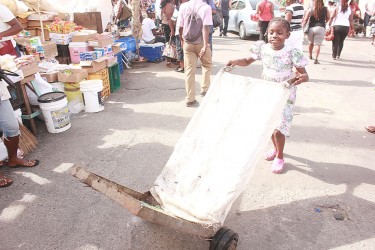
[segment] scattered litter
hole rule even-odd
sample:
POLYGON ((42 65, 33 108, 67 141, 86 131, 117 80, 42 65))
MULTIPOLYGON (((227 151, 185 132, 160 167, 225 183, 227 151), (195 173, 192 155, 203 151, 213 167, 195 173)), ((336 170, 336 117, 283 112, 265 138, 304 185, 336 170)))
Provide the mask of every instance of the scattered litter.
POLYGON ((336 220, 344 220, 345 219, 345 215, 341 212, 338 211, 334 212, 334 216, 336 220))
POLYGON ((313 210, 317 213, 321 213, 322 211, 322 209, 320 208, 315 208, 315 210, 313 210))

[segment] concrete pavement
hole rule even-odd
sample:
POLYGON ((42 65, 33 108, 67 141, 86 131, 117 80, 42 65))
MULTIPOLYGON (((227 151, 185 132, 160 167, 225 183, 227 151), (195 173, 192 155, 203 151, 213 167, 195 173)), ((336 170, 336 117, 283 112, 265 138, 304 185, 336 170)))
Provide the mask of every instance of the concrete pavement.
MULTIPOLYGON (((39 146, 30 157, 41 159, 41 165, 34 169, 9 169, 2 167, 2 171, 14 180, 14 185, 0 190, 0 249, 208 249, 209 243, 197 237, 186 235, 143 221, 101 194, 82 184, 68 173, 67 169, 74 163, 87 167, 91 171, 139 191, 148 190, 172 153, 174 146, 196 109, 185 107, 183 75, 166 67, 165 62, 158 64, 145 64, 124 72, 122 79, 122 88, 108 98, 104 112, 93 114, 81 113, 72 118, 72 128, 60 134, 48 134, 42 121, 38 125, 39 146)), ((331 44, 327 41, 322 48, 319 66, 311 62, 307 68, 311 81, 299 86, 293 127, 286 144, 286 171, 280 175, 270 174, 270 163, 261 160, 257 165, 254 175, 243 195, 237 200, 228 216, 225 224, 240 235, 239 249, 375 249, 375 166, 374 159, 375 135, 366 132, 364 127, 375 123, 375 86, 371 83, 375 77, 375 47, 370 45, 370 39, 347 39, 340 61, 333 61, 330 56, 331 44)), ((214 74, 218 71, 228 59, 244 56, 254 41, 241 41, 237 35, 230 34, 228 38, 214 37, 214 74)), ((261 63, 257 62, 246 68, 236 68, 234 73, 256 77, 260 77, 261 63)), ((197 101, 201 99, 197 87, 197 101)))

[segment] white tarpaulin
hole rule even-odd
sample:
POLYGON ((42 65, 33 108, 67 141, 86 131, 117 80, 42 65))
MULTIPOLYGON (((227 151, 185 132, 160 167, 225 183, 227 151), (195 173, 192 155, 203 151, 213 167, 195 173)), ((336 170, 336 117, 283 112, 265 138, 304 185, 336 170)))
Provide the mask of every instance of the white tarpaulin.
POLYGON ((177 143, 173 153, 151 189, 152 194, 166 212, 189 221, 215 226, 223 223, 235 199, 241 194, 251 177, 253 168, 268 142, 273 131, 280 121, 281 114, 289 95, 290 91, 284 88, 281 83, 276 83, 220 72, 216 77, 206 96, 177 143))

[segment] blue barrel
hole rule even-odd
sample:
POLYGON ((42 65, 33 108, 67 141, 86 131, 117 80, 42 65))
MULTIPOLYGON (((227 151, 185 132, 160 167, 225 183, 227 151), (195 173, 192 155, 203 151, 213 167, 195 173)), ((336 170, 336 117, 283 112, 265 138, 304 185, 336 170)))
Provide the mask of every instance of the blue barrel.
POLYGON ((134 37, 124 37, 122 38, 121 38, 115 41, 116 42, 121 42, 126 44, 126 50, 124 51, 129 51, 135 53, 136 51, 136 42, 134 37))

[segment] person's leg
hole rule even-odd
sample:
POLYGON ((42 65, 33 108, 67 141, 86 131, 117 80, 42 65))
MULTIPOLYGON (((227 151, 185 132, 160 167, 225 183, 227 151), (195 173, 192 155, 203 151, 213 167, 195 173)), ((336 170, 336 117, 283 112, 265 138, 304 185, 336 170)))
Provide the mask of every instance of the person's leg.
POLYGON ((225 16, 223 17, 224 21, 224 25, 223 34, 226 36, 227 35, 228 25, 229 20, 229 16, 225 16))
POLYGON ((313 59, 312 56, 314 45, 313 43, 309 43, 309 48, 308 46, 309 54, 309 58, 312 59, 313 59))
POLYGON ((276 129, 273 134, 275 142, 277 152, 276 157, 279 159, 283 159, 283 152, 285 144, 285 135, 283 135, 280 131, 276 129))
POLYGON ((20 134, 18 121, 15 117, 14 112, 9 100, 0 101, 0 128, 3 132, 4 136, 4 140, 3 141, 8 153, 8 167, 33 167, 39 164, 38 160, 33 160, 29 161, 24 159, 18 158, 17 153, 18 148, 19 144, 19 136, 20 134))
POLYGON ((349 31, 349 27, 345 26, 343 26, 340 31, 341 35, 340 33, 340 38, 338 48, 338 52, 337 57, 339 58, 341 56, 341 52, 343 48, 344 44, 344 40, 345 40, 347 36, 349 31))
POLYGON ((320 52, 320 48, 321 46, 320 45, 316 45, 315 48, 315 63, 318 63, 318 59, 320 52))
POLYGON ((170 41, 170 35, 171 31, 169 25, 165 24, 162 25, 162 26, 164 30, 165 37, 165 41, 168 42, 170 41))
POLYGON ((9 178, 8 178, 0 172, 0 188, 6 187, 11 185, 14 182, 9 178))
MULTIPOLYGON (((211 50, 207 49, 205 54, 201 57, 202 67, 202 74, 203 76, 201 84, 201 95, 203 95, 203 97, 208 90, 210 86, 210 79, 212 68, 212 54, 211 50)), ((203 43, 199 50, 200 51, 203 45, 203 43)))
POLYGON ((185 77, 185 85, 187 97, 186 95, 186 103, 190 103, 195 101, 195 81, 196 65, 198 57, 198 56, 195 51, 195 45, 184 43, 184 49, 183 47, 184 53, 185 77))
POLYGON ((265 24, 265 22, 263 21, 258 21, 259 31, 260 32, 259 36, 259 40, 263 40, 264 42, 264 37, 265 37, 264 35, 266 31, 265 24))
POLYGON ((339 36, 338 27, 336 26, 333 27, 334 31, 334 39, 332 41, 332 55, 333 59, 336 59, 338 52, 338 46, 340 38, 339 36))

